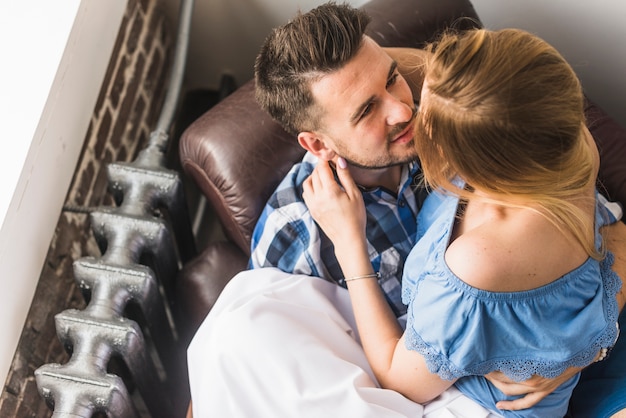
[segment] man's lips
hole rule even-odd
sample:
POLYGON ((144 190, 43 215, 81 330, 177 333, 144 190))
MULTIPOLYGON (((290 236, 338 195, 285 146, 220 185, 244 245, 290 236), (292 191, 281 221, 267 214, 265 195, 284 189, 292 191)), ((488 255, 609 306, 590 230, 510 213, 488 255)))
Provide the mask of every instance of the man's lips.
POLYGON ((391 141, 392 143, 396 143, 401 144, 406 143, 412 140, 413 138, 413 123, 409 123, 408 125, 403 132, 391 141))

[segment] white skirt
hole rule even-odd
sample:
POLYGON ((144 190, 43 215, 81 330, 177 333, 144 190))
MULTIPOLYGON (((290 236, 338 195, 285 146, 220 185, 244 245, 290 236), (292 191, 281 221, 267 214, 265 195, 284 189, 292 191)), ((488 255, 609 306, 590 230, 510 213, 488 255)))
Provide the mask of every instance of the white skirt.
POLYGON ((198 330, 188 349, 188 364, 193 414, 194 418, 213 417, 296 417, 357 417, 492 418, 500 416, 488 411, 452 387, 435 400, 425 405, 414 403, 396 392, 379 387, 360 344, 347 290, 319 278, 288 274, 273 268, 243 271, 231 280, 198 330))

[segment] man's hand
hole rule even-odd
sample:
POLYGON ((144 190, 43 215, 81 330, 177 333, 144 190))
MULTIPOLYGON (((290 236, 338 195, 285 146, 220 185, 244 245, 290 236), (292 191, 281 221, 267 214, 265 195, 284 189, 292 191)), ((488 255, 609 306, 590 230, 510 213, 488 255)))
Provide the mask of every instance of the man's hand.
POLYGON ((521 398, 510 401, 501 401, 496 404, 496 407, 503 410, 520 410, 530 408, 539 402, 552 392, 559 386, 583 369, 571 367, 558 377, 550 379, 535 375, 531 378, 522 382, 516 382, 505 376, 502 372, 496 371, 492 372, 485 376, 490 382, 506 395, 511 396, 526 395, 521 398))

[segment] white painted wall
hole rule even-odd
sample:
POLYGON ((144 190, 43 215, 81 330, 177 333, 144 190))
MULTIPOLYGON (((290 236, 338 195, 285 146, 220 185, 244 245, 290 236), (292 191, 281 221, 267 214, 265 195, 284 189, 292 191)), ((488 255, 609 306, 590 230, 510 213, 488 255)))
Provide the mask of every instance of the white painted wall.
POLYGON ((0 158, 0 319, 0 379, 5 380, 20 336, 69 185, 71 181, 125 9, 127 0, 66 0, 61 3, 47 0, 0 1, 0 54, 2 61, 0 68, 0 123, 3 147, 0 158))
MULTIPOLYGON (((574 67, 582 81, 588 95, 626 128, 626 12, 626 3, 622 0, 602 0, 586 1, 564 0, 472 0, 480 18, 488 28, 517 27, 532 31, 557 47, 574 67)), ((307 10, 323 2, 323 0, 196 0, 187 69, 188 88, 216 88, 223 73, 233 74, 240 85, 252 77, 252 67, 257 51, 270 28, 288 20, 298 9, 307 10)), ((179 0, 165 0, 171 16, 176 16, 179 0)), ((366 0, 354 0, 349 2, 357 7, 366 0)))

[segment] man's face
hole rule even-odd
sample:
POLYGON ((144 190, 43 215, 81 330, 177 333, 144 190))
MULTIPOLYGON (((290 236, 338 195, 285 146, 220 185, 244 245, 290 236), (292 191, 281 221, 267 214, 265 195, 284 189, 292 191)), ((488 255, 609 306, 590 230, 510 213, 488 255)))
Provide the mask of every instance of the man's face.
POLYGON ((411 91, 404 78, 398 73, 395 63, 379 45, 369 37, 365 37, 363 45, 356 56, 341 69, 325 76, 311 85, 311 89, 316 102, 322 110, 319 133, 329 147, 353 165, 364 168, 384 168, 415 160, 417 156, 414 145, 413 132, 413 124, 415 108, 411 91))

